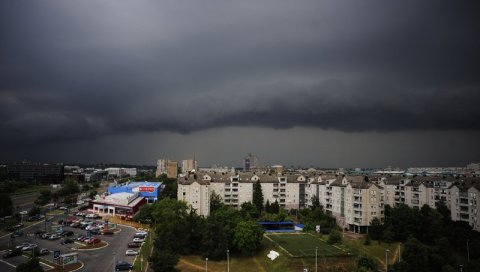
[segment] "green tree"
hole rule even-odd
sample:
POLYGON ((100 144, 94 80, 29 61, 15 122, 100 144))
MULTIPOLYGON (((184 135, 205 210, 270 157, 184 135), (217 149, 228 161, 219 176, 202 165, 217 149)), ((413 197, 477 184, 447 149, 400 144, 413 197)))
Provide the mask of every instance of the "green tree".
POLYGON ((377 265, 373 259, 367 256, 360 256, 357 261, 357 271, 377 271, 378 268, 377 265))
POLYGON ((311 210, 314 210, 322 205, 320 205, 319 197, 316 195, 314 195, 314 197, 313 195, 311 199, 312 203, 311 210))
POLYGON ((235 228, 239 222, 243 220, 241 215, 240 212, 228 206, 224 206, 217 210, 214 214, 216 218, 221 224, 224 230, 224 232, 227 238, 229 249, 233 244, 235 232, 235 228))
POLYGON ((35 202, 39 205, 45 205, 51 201, 52 195, 52 194, 51 190, 47 189, 44 189, 40 191, 40 194, 35 202))
POLYGON ((202 253, 203 257, 207 257, 213 260, 220 260, 226 258, 226 251, 228 247, 228 241, 226 235, 220 222, 216 218, 215 216, 209 216, 206 220, 206 222, 203 233, 202 242, 202 253))
POLYGON ((331 230, 327 243, 328 242, 330 244, 335 244, 341 242, 342 238, 338 230, 335 229, 331 230))
POLYGON ((260 181, 257 181, 253 186, 253 196, 252 201, 255 206, 258 209, 256 210, 260 212, 263 210, 263 206, 264 200, 263 194, 261 186, 260 181))
POLYGON ((186 246, 183 247, 181 253, 184 254, 196 254, 200 252, 202 245, 203 244, 198 241, 202 241, 203 236, 205 228, 205 218, 201 217, 196 214, 195 210, 191 209, 190 213, 188 215, 185 220, 186 228, 185 238, 186 246))
POLYGON ((267 201, 265 205, 265 212, 270 213, 271 213, 271 205, 268 199, 267 200, 267 201))
POLYGON ((212 214, 224 205, 221 196, 217 194, 213 191, 212 192, 210 196, 210 214, 212 214))
POLYGON ((383 237, 383 226, 379 218, 377 217, 374 217, 370 223, 370 225, 368 228, 368 233, 370 237, 374 240, 381 240, 383 237))
POLYGON ((275 202, 271 204, 270 208, 271 212, 272 213, 276 214, 279 213, 280 209, 280 208, 279 204, 277 200, 275 200, 275 202))
POLYGON ((242 216, 245 220, 257 219, 259 216, 259 212, 256 207, 255 205, 250 202, 245 202, 243 203, 242 203, 240 212, 242 216))
POLYGON ((252 256, 261 249, 261 244, 263 237, 264 229, 260 225, 255 222, 251 221, 245 221, 237 224, 235 231, 234 242, 235 248, 244 254, 248 256, 252 256))
POLYGON ((134 221, 144 223, 149 223, 153 222, 153 219, 152 212, 154 208, 154 206, 152 205, 146 204, 148 205, 143 205, 135 215, 133 218, 134 221))
POLYGON ((32 257, 25 263, 23 263, 17 266, 16 268, 16 272, 42 272, 44 271, 39 262, 39 259, 36 257, 32 257))
POLYGON ((165 249, 161 250, 154 250, 149 260, 152 264, 150 267, 156 272, 168 272, 177 271, 175 267, 179 260, 179 254, 171 250, 165 249))
POLYGON ((40 207, 35 205, 36 206, 34 206, 29 210, 28 215, 31 216, 35 216, 40 214, 41 212, 41 211, 40 207))
POLYGON ((0 217, 2 217, 12 215, 13 211, 13 204, 10 195, 5 193, 1 193, 0 196, 0 217))

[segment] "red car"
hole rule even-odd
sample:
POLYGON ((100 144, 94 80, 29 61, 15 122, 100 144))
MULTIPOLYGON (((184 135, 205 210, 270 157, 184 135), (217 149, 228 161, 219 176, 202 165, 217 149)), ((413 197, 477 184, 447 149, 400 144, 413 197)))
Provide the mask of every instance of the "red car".
POLYGON ((100 242, 101 240, 99 238, 93 237, 91 238, 85 242, 88 244, 95 244, 100 242))
POLYGON ((135 243, 131 242, 133 243, 128 243, 127 247, 130 248, 139 248, 141 245, 141 243, 135 243))

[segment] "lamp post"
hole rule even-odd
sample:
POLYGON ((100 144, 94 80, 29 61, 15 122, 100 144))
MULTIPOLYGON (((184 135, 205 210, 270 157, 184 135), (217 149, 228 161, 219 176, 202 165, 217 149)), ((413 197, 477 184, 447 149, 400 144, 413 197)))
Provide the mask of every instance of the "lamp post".
POLYGON ((227 272, 230 272, 229 261, 229 249, 227 249, 227 272))
POLYGON ((387 249, 385 251, 385 260, 386 270, 384 271, 388 272, 388 252, 391 250, 387 249))
POLYGON ((318 270, 318 256, 317 258, 318 254, 318 245, 315 250, 315 271, 317 272, 318 270))
POLYGON ((468 263, 470 261, 469 246, 469 239, 467 239, 467 257, 468 263))
POLYGON ((205 271, 208 272, 208 258, 205 258, 205 271))

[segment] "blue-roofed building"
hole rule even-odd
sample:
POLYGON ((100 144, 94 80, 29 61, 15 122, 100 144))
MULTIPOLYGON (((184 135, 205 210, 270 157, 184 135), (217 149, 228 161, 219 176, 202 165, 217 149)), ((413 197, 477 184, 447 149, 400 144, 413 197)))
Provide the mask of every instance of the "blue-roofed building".
POLYGON ((109 185, 108 190, 108 194, 125 193, 139 193, 139 196, 144 197, 148 203, 153 203, 157 201, 162 192, 164 188, 164 184, 161 182, 155 182, 142 181, 138 182, 129 182, 121 184, 115 184, 113 183, 109 185))

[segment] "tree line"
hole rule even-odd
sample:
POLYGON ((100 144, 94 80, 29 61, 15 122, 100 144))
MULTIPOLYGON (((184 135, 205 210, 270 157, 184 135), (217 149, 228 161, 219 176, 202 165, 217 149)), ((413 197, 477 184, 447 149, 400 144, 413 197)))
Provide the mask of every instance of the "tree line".
POLYGON ((403 246, 401 261, 394 264, 388 271, 403 272, 418 271, 422 272, 445 271, 459 271, 460 266, 465 271, 480 271, 480 234, 472 229, 466 222, 452 221, 449 208, 441 201, 434 210, 426 204, 419 209, 409 207, 403 204, 393 207, 385 206, 385 214, 383 222, 377 218, 373 219, 368 230, 368 235, 366 239, 370 239, 389 243, 395 241, 402 242, 403 246))

